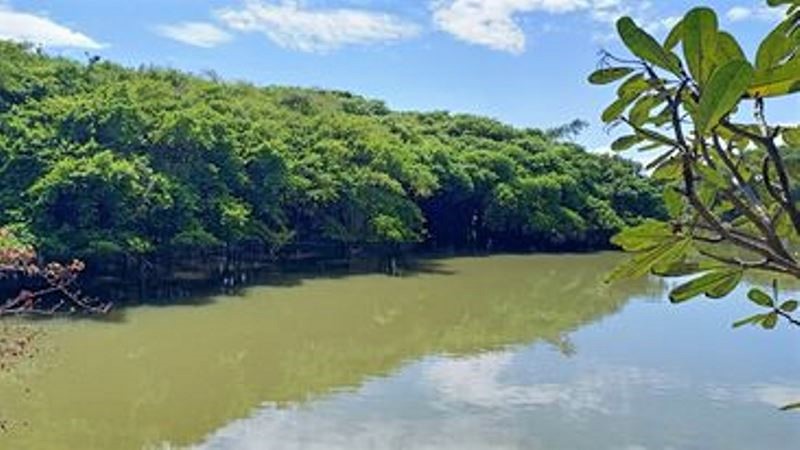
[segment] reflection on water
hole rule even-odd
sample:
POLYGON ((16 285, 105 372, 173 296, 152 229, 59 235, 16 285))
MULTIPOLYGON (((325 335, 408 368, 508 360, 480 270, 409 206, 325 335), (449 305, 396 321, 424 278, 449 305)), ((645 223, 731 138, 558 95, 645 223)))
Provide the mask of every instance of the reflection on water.
POLYGON ((617 259, 617 255, 521 256, 436 261, 428 270, 397 279, 374 275, 334 278, 296 279, 248 290, 241 297, 213 299, 205 305, 128 310, 120 323, 75 322, 48 324, 48 355, 0 380, 0 415, 14 415, 28 423, 0 436, 1 448, 138 448, 168 445, 216 449, 317 448, 751 449, 790 449, 800 436, 800 417, 776 411, 775 406, 799 399, 797 337, 789 332, 730 331, 729 323, 750 310, 742 302, 698 303, 678 308, 660 302, 664 287, 655 283, 607 286, 599 281, 617 259))

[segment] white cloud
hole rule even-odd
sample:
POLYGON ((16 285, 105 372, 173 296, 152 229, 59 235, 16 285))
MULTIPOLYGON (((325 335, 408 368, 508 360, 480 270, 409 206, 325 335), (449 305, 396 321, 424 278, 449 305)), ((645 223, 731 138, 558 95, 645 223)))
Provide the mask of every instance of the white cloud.
POLYGON ((494 49, 518 54, 524 52, 526 45, 526 37, 517 20, 518 14, 540 11, 555 13, 569 12, 589 7, 589 0, 438 0, 433 3, 433 20, 439 28, 464 41, 485 46, 494 49))
POLYGON ((729 20, 734 21, 741 21, 750 18, 752 13, 751 9, 740 6, 736 6, 727 11, 726 16, 729 20))
POLYGON ((217 12, 218 18, 227 26, 238 31, 263 33, 272 41, 283 47, 308 52, 325 52, 349 45, 369 44, 402 40, 416 36, 420 31, 418 26, 388 14, 358 9, 309 9, 297 0, 272 1, 266 2, 250 0, 240 9, 225 9, 217 12))
POLYGON ((183 22, 183 23, 172 25, 164 25, 157 28, 157 32, 164 36, 183 43, 199 47, 208 48, 212 48, 228 42, 232 40, 233 36, 225 31, 212 24, 204 22, 183 22))
POLYGON ((760 6, 751 8, 742 6, 734 6, 727 11, 725 15, 728 20, 732 22, 739 22, 749 20, 755 20, 771 22, 776 22, 782 19, 785 14, 785 8, 772 8, 765 6, 760 6))
POLYGON ((51 47, 72 47, 92 49, 98 49, 104 46, 86 35, 59 24, 48 18, 14 10, 7 4, 0 2, 0 39, 31 43, 51 47))
POLYGON ((646 9, 652 6, 650 2, 638 2, 633 9, 625 0, 433 0, 432 5, 434 23, 441 29, 464 41, 488 47, 497 50, 518 54, 524 52, 527 42, 525 34, 520 23, 520 16, 527 13, 541 12, 551 14, 561 14, 582 11, 587 13, 592 20, 604 23, 613 24, 619 17, 632 12, 646 9))

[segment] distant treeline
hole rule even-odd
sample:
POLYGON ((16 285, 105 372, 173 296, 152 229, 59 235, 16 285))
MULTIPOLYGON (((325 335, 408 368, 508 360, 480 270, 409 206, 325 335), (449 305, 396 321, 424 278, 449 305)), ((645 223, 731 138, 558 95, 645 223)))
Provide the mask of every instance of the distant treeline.
MULTIPOLYGON (((515 128, 487 118, 445 113, 392 112, 381 102, 341 92, 279 87, 260 87, 151 67, 131 69, 93 58, 85 63, 49 56, 20 45, 0 42, 0 223, 36 245, 40 252, 51 257, 91 257, 107 254, 139 255, 256 245, 276 256, 289 245, 378 246, 396 248, 412 242, 430 249, 567 250, 606 248, 609 237, 623 227, 663 213, 659 188, 641 174, 636 164, 614 157, 591 154, 555 133, 515 128)), ((531 107, 535 108, 536 92, 529 92, 531 107)))

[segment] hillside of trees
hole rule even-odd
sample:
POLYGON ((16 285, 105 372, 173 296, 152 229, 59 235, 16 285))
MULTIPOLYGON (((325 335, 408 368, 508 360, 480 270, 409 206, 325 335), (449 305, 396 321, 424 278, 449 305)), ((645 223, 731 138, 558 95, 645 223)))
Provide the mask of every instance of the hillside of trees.
POLYGON ((555 133, 512 127, 487 118, 445 113, 393 112, 383 103, 342 92, 280 87, 260 87, 151 67, 132 69, 93 58, 86 62, 53 57, 18 44, 0 43, 0 223, 50 257, 88 257, 101 254, 138 255, 184 249, 258 245, 275 255, 288 246, 307 243, 345 246, 415 244, 427 249, 576 250, 607 248, 609 237, 626 225, 664 215, 659 186, 639 174, 641 168, 620 158, 591 154, 555 133))

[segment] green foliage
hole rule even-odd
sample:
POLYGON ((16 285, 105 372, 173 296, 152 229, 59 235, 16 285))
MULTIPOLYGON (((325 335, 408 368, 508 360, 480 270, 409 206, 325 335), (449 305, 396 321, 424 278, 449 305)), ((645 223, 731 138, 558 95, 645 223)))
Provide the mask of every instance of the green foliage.
POLYGON ((426 242, 435 247, 605 248, 609 236, 648 217, 664 217, 658 186, 639 175, 640 167, 618 158, 593 155, 566 140, 586 126, 580 120, 547 132, 515 128, 486 118, 445 113, 393 113, 383 103, 342 92, 275 87, 261 88, 241 83, 223 83, 168 70, 143 67, 134 71, 104 61, 87 65, 39 54, 16 44, 0 43, 0 224, 16 224, 30 231, 38 248, 51 257, 123 252, 132 254, 258 242, 273 251, 294 242, 352 245, 426 242))
MULTIPOLYGON (((720 30, 716 12, 706 7, 692 9, 673 28, 662 46, 628 17, 618 20, 619 36, 638 61, 633 62, 607 54, 601 69, 589 77, 591 83, 602 84, 623 80, 617 91, 617 98, 601 115, 606 123, 625 123, 632 131, 611 144, 616 152, 635 148, 656 153, 648 167, 653 170, 653 177, 666 183, 663 198, 670 218, 665 221, 648 220, 613 237, 613 242, 634 256, 610 275, 611 280, 648 274, 689 278, 670 292, 672 302, 682 302, 704 295, 710 298, 724 298, 740 284, 746 271, 762 271, 781 277, 800 277, 800 167, 797 163, 800 146, 799 126, 770 127, 765 118, 765 98, 788 95, 800 90, 800 1, 769 1, 770 6, 789 5, 785 19, 762 41, 754 62, 749 62, 734 36, 720 30), (741 123, 742 113, 750 108, 755 122, 741 123)), ((747 297, 766 312, 738 321, 735 326, 754 324, 771 330, 783 319, 800 327, 800 322, 791 315, 799 308, 795 299, 779 302, 777 288, 772 296, 754 288, 747 297)))
POLYGON ((675 288, 670 294, 670 300, 674 303, 680 303, 686 301, 703 294, 712 299, 719 299, 726 296, 735 289, 742 279, 743 274, 743 270, 735 268, 730 269, 722 269, 714 270, 705 274, 675 288))
POLYGON ((683 18, 681 30, 684 57, 690 73, 698 84, 702 86, 710 79, 716 64, 718 25, 716 13, 708 7, 694 8, 683 18))
POLYGON ((707 133, 736 106, 752 80, 753 69, 748 62, 741 60, 734 60, 714 71, 707 85, 699 103, 696 121, 696 130, 702 133, 707 133))

